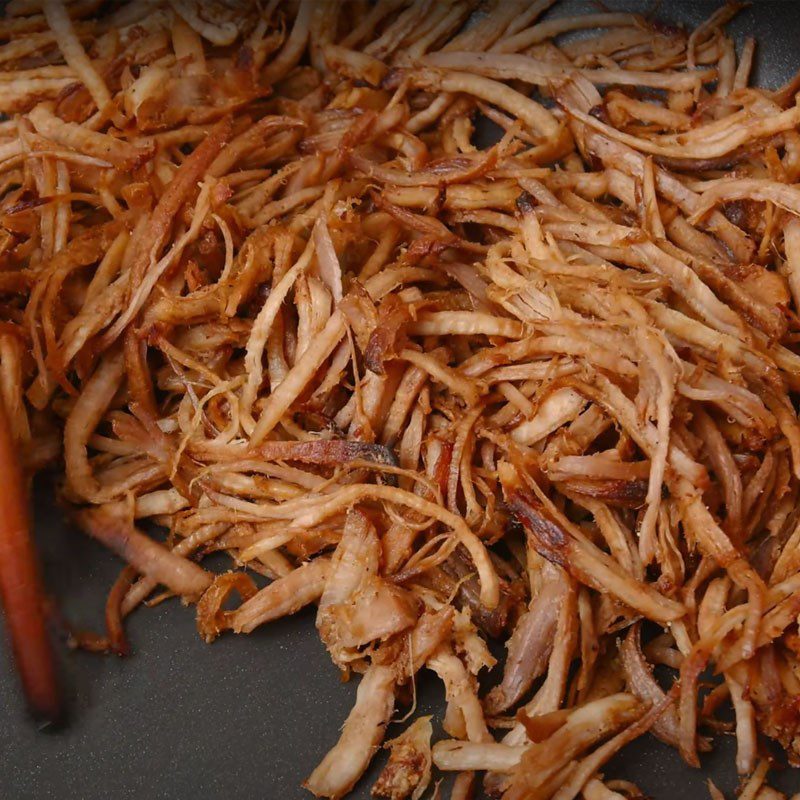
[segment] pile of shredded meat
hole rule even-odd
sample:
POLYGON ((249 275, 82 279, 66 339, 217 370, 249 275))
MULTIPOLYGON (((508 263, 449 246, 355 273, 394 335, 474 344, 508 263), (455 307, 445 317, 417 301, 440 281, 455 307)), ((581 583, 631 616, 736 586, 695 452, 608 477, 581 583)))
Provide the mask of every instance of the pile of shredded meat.
MULTIPOLYGON (((122 621, 144 602, 175 595, 196 604, 198 632, 208 643, 315 605, 318 633, 341 671, 358 676, 357 700, 337 744, 303 784, 318 797, 341 798, 355 785, 382 744, 391 752, 372 794, 392 800, 430 796, 436 771, 456 771, 453 799, 481 791, 506 800, 606 800, 636 796, 634 784, 603 779, 604 765, 629 742, 649 731, 697 767, 719 733, 736 733, 736 765, 747 800, 779 798, 765 783, 770 739, 793 765, 800 761, 800 427, 795 405, 800 387, 800 81, 769 91, 748 86, 755 42, 737 49, 722 29, 739 8, 726 4, 692 33, 627 12, 561 17, 552 0, 321 2, 142 0, 102 14, 98 0, 9 0, 0 32, 0 332, 0 391, 9 433, 0 443, 4 461, 19 451, 26 476, 52 464, 64 467, 60 494, 76 526, 127 562, 108 598, 104 634, 72 629, 72 645, 121 655, 129 650, 122 621), (422 671, 436 675, 446 689, 445 740, 432 744, 431 718, 418 718, 384 744, 386 724, 405 715, 422 671), (499 683, 483 693, 477 679, 495 665, 490 640, 507 649, 499 683), (230 571, 217 574, 202 565, 204 555, 227 553, 230 571)), ((0 531, 0 576, 10 624, 41 619, 31 543, 0 531), (8 578, 29 571, 25 603, 8 578)), ((45 696, 53 674, 36 632, 16 646, 25 684, 45 696)))

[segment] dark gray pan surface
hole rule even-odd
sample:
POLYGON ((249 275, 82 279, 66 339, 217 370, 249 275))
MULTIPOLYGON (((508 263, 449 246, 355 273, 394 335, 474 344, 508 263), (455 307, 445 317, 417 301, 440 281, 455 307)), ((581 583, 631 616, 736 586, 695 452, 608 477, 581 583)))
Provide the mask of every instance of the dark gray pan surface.
MULTIPOLYGON (((0 799, 105 800, 109 798, 221 799, 258 797, 267 800, 291 800, 309 797, 299 786, 335 740, 355 697, 355 682, 343 685, 316 635, 312 612, 274 623, 249 636, 225 636, 209 647, 195 633, 193 612, 173 600, 153 609, 140 609, 130 621, 129 632, 135 653, 126 659, 60 651, 71 713, 68 725, 59 732, 39 733, 24 713, 4 640, 0 637, 0 696, 3 702, 0 729, 0 799)), ((104 598, 120 567, 115 559, 63 523, 61 512, 54 506, 52 486, 42 482, 36 496, 36 530, 43 553, 48 584, 71 621, 100 628, 104 598)), ((706 800, 705 778, 709 776, 731 797, 736 784, 733 766, 734 745, 731 738, 704 760, 703 772, 688 769, 673 751, 648 736, 628 748, 606 773, 635 780, 650 797, 673 800, 675 790, 681 790, 681 800, 706 800)), ((741 13, 732 27, 739 38, 751 34, 758 38, 758 82, 768 87, 778 86, 800 67, 800 1, 758 1, 741 13)), ((659 15, 669 21, 697 25, 718 3, 662 0, 659 15)), ((428 674, 420 678, 418 713, 432 713, 441 719, 443 691, 428 674)), ((787 792, 800 791, 800 772, 786 772, 772 782, 787 792)), ((565 2, 556 7, 555 15, 598 9, 592 2, 565 2)), ((653 3, 605 1, 611 9, 648 10, 653 3)), ((367 800, 375 769, 351 796, 356 800, 367 800)))

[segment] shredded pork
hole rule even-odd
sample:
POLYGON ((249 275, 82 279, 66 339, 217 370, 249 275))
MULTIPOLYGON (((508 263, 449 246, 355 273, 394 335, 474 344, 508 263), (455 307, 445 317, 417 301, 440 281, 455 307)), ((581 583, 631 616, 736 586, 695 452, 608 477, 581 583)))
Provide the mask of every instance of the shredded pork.
MULTIPOLYGON (((791 764, 800 764, 800 420, 800 114, 796 81, 775 92, 748 86, 755 44, 749 39, 740 55, 723 29, 738 7, 729 3, 692 33, 626 12, 564 17, 553 3, 406 0, 244 3, 150 0, 100 14, 98 2, 11 0, 0 26, 0 187, 0 393, 9 436, 29 474, 55 463, 63 472, 62 496, 76 525, 127 562, 108 599, 106 636, 74 635, 77 647, 127 653, 122 620, 160 588, 197 604, 197 630, 210 642, 316 605, 316 627, 336 666, 358 680, 357 700, 337 743, 303 785, 318 797, 341 798, 359 781, 420 680, 440 680, 447 698, 443 741, 430 745, 435 725, 422 716, 386 744, 391 753, 374 789, 375 797, 419 800, 439 771, 458 772, 452 797, 471 797, 480 785, 505 800, 632 797, 631 785, 604 781, 600 770, 627 742, 649 731, 697 766, 731 705, 746 797, 767 797, 763 740, 777 742, 791 764), (484 689, 494 639, 508 651, 496 686, 484 689), (217 575, 196 563, 211 552, 228 554, 229 569, 217 575), (488 144, 487 119, 501 132, 488 144)), ((41 623, 29 541, 0 535, 0 584, 12 629, 41 623), (15 572, 33 577, 15 594, 15 572)), ((52 668, 42 632, 17 658, 31 695, 54 696, 52 668)))

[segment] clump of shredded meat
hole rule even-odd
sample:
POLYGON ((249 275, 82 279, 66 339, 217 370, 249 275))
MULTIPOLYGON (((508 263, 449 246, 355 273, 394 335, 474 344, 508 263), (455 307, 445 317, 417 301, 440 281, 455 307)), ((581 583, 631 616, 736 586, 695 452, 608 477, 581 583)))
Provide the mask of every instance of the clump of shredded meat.
MULTIPOLYGON (((754 41, 738 52, 724 30, 739 4, 725 5, 692 33, 626 12, 564 17, 551 1, 406 0, 243 3, 151 0, 114 6, 80 0, 10 0, 0 28, 0 278, 0 395, 12 440, 29 475, 50 464, 63 466, 62 496, 76 525, 127 562, 107 604, 108 634, 75 636, 76 645, 127 653, 123 619, 147 599, 165 592, 197 604, 197 629, 207 641, 244 632, 314 604, 319 635, 343 673, 360 675, 357 698, 336 745, 303 785, 319 797, 342 798, 384 746, 390 757, 372 793, 391 800, 422 797, 439 771, 457 771, 452 797, 469 798, 480 788, 505 800, 605 800, 636 795, 632 784, 603 780, 604 765, 631 740, 650 731, 697 767, 719 731, 733 730, 746 798, 769 798, 763 743, 772 739, 794 766, 800 763, 800 421, 800 111, 796 82, 771 90, 749 87, 754 41), (432 743, 432 720, 419 717, 384 744, 389 723, 405 714, 421 672, 445 686, 444 739, 432 743), (502 677, 487 692, 478 679, 495 664, 488 641, 506 643, 502 677), (229 555, 228 570, 217 575, 198 563, 214 551, 229 555)), ((17 532, 0 539, 0 575, 12 627, 40 621, 30 542, 17 532), (32 576, 19 595, 8 578, 16 571, 32 576)), ((17 654, 31 692, 51 698, 52 670, 41 638, 17 654)))

